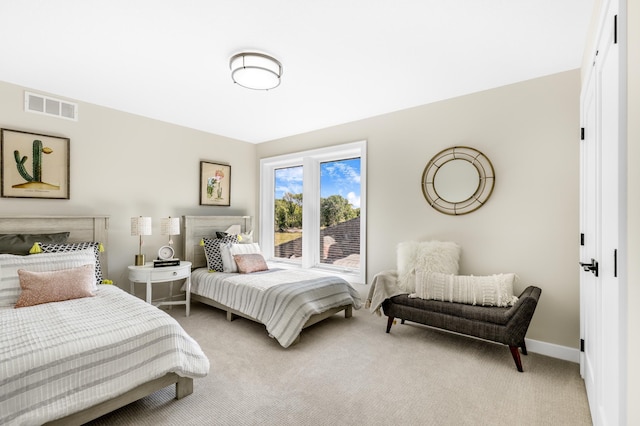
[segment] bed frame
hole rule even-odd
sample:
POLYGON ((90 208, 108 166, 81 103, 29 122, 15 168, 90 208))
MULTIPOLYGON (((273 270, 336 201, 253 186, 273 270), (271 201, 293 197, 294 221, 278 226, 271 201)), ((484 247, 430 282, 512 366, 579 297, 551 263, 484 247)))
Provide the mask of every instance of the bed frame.
MULTIPOLYGON (((216 231, 223 232, 232 226, 238 227, 242 233, 252 231, 252 216, 183 216, 183 220, 181 221, 184 249, 185 260, 192 262, 193 269, 207 266, 204 250, 200 243, 203 237, 215 237, 216 231)), ((236 317, 242 317, 257 322, 261 323, 261 321, 246 314, 240 312, 211 299, 195 294, 191 294, 191 299, 225 311, 228 321, 232 321, 236 317)), ((303 329, 330 317, 339 312, 345 311, 345 318, 352 317, 353 308, 351 304, 330 309, 322 313, 314 315, 307 320, 303 327, 303 329)), ((296 343, 300 337, 298 336, 296 343)))
MULTIPOLYGON (((70 232, 68 242, 79 242, 92 241, 101 242, 106 249, 101 254, 101 266, 105 274, 108 275, 108 268, 107 257, 109 216, 0 216, 0 233, 43 233, 70 232)), ((174 373, 169 373, 164 376, 150 381, 128 391, 116 397, 52 422, 46 423, 48 425, 80 425, 85 423, 140 399, 170 385, 176 384, 176 399, 181 399, 193 392, 193 379, 179 376, 174 373)))

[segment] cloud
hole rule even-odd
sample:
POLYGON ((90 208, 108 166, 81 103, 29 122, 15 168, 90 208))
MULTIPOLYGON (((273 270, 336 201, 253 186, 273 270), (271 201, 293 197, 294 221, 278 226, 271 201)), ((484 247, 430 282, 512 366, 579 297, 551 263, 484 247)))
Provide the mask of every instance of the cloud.
POLYGON ((358 196, 353 192, 349 192, 347 195, 347 199, 351 205, 355 208, 359 208, 360 206, 360 196, 358 196))

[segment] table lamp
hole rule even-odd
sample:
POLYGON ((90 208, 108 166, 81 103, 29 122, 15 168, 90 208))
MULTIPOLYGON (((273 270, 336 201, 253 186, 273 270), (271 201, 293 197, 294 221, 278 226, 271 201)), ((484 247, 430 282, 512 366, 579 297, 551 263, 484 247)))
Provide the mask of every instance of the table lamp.
POLYGON ((135 266, 141 266, 145 264, 145 257, 142 253, 141 249, 143 244, 143 235, 152 235, 152 221, 151 217, 143 217, 141 216, 137 217, 131 217, 131 236, 139 236, 139 253, 135 257, 135 266))
POLYGON ((171 237, 174 235, 180 235, 180 217, 168 217, 166 218, 161 218, 160 230, 160 234, 169 236, 168 244, 171 246, 173 245, 173 241, 171 237))

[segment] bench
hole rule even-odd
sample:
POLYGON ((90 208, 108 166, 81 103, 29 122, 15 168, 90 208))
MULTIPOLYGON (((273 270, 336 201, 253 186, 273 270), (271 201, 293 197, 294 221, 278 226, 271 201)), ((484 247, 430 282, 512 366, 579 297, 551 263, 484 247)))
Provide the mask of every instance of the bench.
POLYGON ((402 323, 409 321, 507 345, 510 350, 518 371, 523 372, 519 349, 527 356, 525 336, 539 299, 541 292, 540 288, 533 286, 529 286, 522 293, 515 304, 510 307, 491 307, 422 299, 418 298, 411 298, 406 294, 397 295, 385 300, 382 304, 383 313, 388 317, 386 333, 389 333, 396 318, 400 318, 402 323))

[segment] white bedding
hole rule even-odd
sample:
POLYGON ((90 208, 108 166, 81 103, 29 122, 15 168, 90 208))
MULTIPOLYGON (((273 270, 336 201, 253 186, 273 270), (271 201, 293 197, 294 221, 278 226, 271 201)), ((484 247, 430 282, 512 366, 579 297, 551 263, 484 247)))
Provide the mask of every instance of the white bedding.
POLYGON ((209 361, 197 343, 167 314, 114 286, 100 285, 94 297, 44 304, 21 309, 0 308, 0 424, 39 424, 69 415, 115 397, 144 383, 172 372, 184 377, 196 378, 206 376, 209 370, 209 361))
POLYGON ((270 336, 276 338, 280 345, 286 348, 294 342, 306 322, 312 315, 324 312, 332 308, 349 305, 356 309, 360 308, 362 304, 359 294, 349 283, 338 277, 310 271, 278 269, 248 274, 208 272, 205 268, 194 270, 191 277, 191 293, 208 298, 257 320, 265 325, 270 336))

